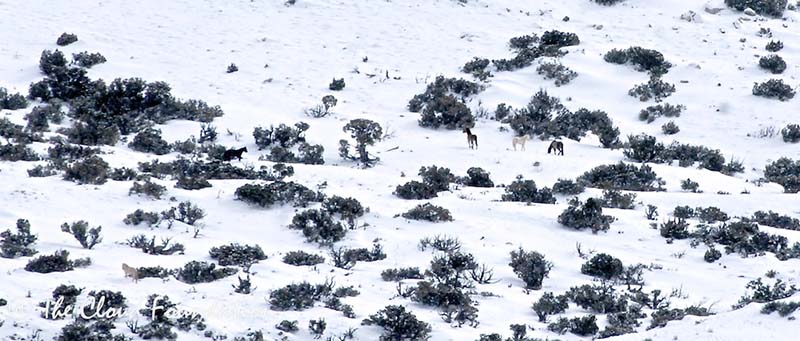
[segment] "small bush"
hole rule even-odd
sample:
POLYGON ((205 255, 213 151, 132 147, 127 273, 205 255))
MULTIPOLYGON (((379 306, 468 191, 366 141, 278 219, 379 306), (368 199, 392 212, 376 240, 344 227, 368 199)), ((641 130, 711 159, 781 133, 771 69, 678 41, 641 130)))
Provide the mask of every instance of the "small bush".
POLYGON ((148 238, 143 234, 141 235, 137 235, 127 240, 126 245, 139 249, 146 254, 155 255, 171 255, 176 253, 183 254, 186 248, 180 243, 173 243, 170 245, 171 238, 162 238, 160 245, 155 243, 155 236, 148 238))
POLYGON ((206 283, 215 281, 222 278, 230 276, 236 273, 238 270, 234 268, 228 267, 217 268, 215 264, 202 261, 190 261, 181 268, 177 269, 175 277, 180 281, 189 284, 206 283))
POLYGON ((613 189, 633 191, 656 191, 661 190, 662 181, 649 166, 645 165, 639 167, 621 162, 617 164, 598 166, 580 176, 578 182, 585 183, 587 186, 605 189, 613 189))
POLYGON ((709 262, 707 263, 712 263, 716 261, 721 258, 722 254, 721 252, 716 249, 712 247, 707 250, 704 254, 704 261, 709 262))
POLYGON ((725 4, 729 7, 739 11, 743 11, 748 8, 753 9, 756 13, 767 16, 778 17, 782 15, 788 4, 788 0, 725 0, 725 4))
POLYGON ((379 339, 380 341, 403 340, 427 340, 431 331, 430 325, 417 319, 415 315, 403 306, 397 305, 390 305, 379 311, 363 321, 362 324, 369 326, 374 325, 382 328, 384 332, 379 339))
POLYGON ((277 329, 284 332, 291 333, 297 332, 299 329, 298 325, 298 321, 294 320, 295 321, 284 320, 274 327, 277 329))
POLYGON ((454 237, 438 235, 432 238, 426 237, 421 239, 419 243, 418 247, 421 251, 425 251, 429 247, 442 252, 449 253, 458 251, 462 247, 461 243, 458 239, 454 237))
POLYGON ((423 279, 424 277, 420 271, 418 267, 411 267, 407 268, 401 268, 387 269, 381 272, 381 278, 385 281, 393 281, 398 282, 402 280, 409 279, 423 279))
POLYGON ((762 307, 761 312, 763 314, 770 314, 776 311, 783 317, 791 315, 795 311, 800 308, 800 302, 769 302, 762 307))
POLYGON ((783 186, 786 193, 795 193, 800 192, 800 160, 794 161, 788 158, 783 157, 765 166, 764 177, 769 181, 777 183, 783 186))
POLYGON ((162 195, 167 191, 166 187, 153 182, 148 178, 143 182, 134 182, 132 186, 129 190, 129 195, 138 194, 136 195, 143 194, 150 197, 156 199, 161 199, 162 195))
POLYGON ((505 188, 505 194, 502 195, 501 200, 503 201, 522 202, 531 203, 554 204, 556 201, 550 189, 546 187, 538 189, 534 181, 532 180, 523 180, 522 176, 518 175, 516 180, 505 188))
POLYGON ((796 124, 790 124, 781 130, 781 134, 784 142, 791 143, 795 143, 800 142, 800 125, 796 124))
POLYGON ((752 290, 752 294, 747 293, 743 296, 742 296, 737 304, 732 307, 735 309, 739 309, 751 303, 766 303, 790 297, 798 291, 794 285, 787 285, 782 279, 777 279, 772 286, 763 283, 760 277, 755 280, 750 281, 745 288, 752 290))
POLYGON ((32 256, 37 253, 37 252, 33 246, 38 238, 36 235, 31 234, 30 229, 30 223, 24 219, 18 219, 16 222, 17 233, 13 235, 10 229, 0 233, 0 253, 0 257, 6 258, 27 257, 32 256))
POLYGON ((490 178, 490 174, 486 171, 481 168, 477 167, 470 167, 467 171, 467 177, 457 177, 456 182, 465 186, 473 187, 477 187, 488 188, 494 187, 494 183, 490 178))
POLYGON ((675 218, 667 221, 661 224, 660 228, 660 232, 661 236, 665 238, 676 239, 684 239, 689 237, 689 233, 688 228, 689 224, 682 218, 675 218))
POLYGON ((687 178, 687 179, 681 181, 681 189, 688 191, 694 192, 694 193, 698 192, 699 185, 698 183, 691 180, 691 179, 687 178))
POLYGON ((668 103, 664 103, 653 106, 649 106, 641 111, 640 110, 639 117, 640 121, 647 121, 647 123, 651 123, 661 116, 668 117, 679 117, 682 111, 686 110, 686 107, 683 105, 679 105, 675 106, 668 103))
POLYGON ((434 223, 441 222, 448 222, 453 220, 449 210, 444 208, 427 203, 422 205, 418 205, 407 212, 403 213, 402 216, 407 219, 418 220, 426 220, 434 223))
POLYGON ((161 130, 151 128, 140 132, 135 136, 133 140, 129 145, 130 148, 136 151, 147 153, 152 153, 158 155, 163 155, 168 153, 171 151, 171 147, 168 142, 167 142, 161 138, 161 130))
POLYGON ((555 80, 555 85, 558 87, 569 83, 579 75, 576 72, 566 67, 559 63, 554 63, 547 62, 540 64, 537 68, 537 73, 544 76, 544 79, 548 80, 552 79, 555 80))
POLYGON ((382 260, 387 257, 380 244, 374 244, 373 249, 371 250, 364 248, 354 248, 354 249, 343 247, 331 250, 330 254, 334 264, 334 266, 345 269, 351 269, 358 261, 371 262, 382 260))
POLYGON ((763 69, 767 70, 774 74, 779 74, 784 72, 787 66, 786 63, 780 56, 776 55, 767 55, 769 56, 764 56, 759 59, 759 66, 763 69))
POLYGON ((511 252, 511 261, 509 264, 517 276, 525 282, 527 289, 537 290, 541 289, 542 283, 544 278, 548 277, 549 272, 552 268, 553 264, 546 260, 543 254, 533 251, 527 252, 521 248, 511 252))
POLYGON ((611 189, 613 190, 603 190, 603 198, 601 199, 601 203, 602 207, 606 208, 627 209, 634 209, 636 206, 635 202, 636 194, 632 193, 623 194, 618 190, 611 189))
POLYGON ((777 52, 784 48, 784 44, 780 41, 773 41, 771 40, 765 47, 766 50, 770 52, 777 52))
POLYGON ((580 182, 576 182, 572 180, 559 178, 553 186, 552 191, 557 194, 566 195, 577 195, 585 191, 585 187, 580 182))
POLYGON ((570 288, 566 295, 579 306, 599 314, 623 312, 627 307, 627 301, 625 297, 621 297, 615 293, 615 289, 611 285, 602 283, 598 285, 584 285, 570 288))
POLYGON ((70 233, 81 245, 84 249, 92 249, 94 246, 102 241, 100 234, 102 227, 100 226, 93 228, 88 228, 89 226, 88 222, 81 220, 71 224, 65 223, 61 225, 62 232, 70 233))
POLYGON ((700 207, 695 209, 695 214, 701 222, 706 223, 723 222, 729 220, 729 216, 724 212, 718 208, 712 206, 704 208, 700 207))
POLYGON ((211 258, 217 260, 218 264, 224 266, 234 266, 247 267, 251 265, 267 258, 262 249, 257 245, 253 246, 247 245, 242 245, 235 243, 211 248, 209 254, 211 258))
POLYGON ((347 140, 340 140, 339 154, 343 159, 358 162, 365 168, 373 167, 380 159, 369 154, 367 147, 373 145, 383 137, 383 128, 377 123, 368 119, 353 119, 346 124, 343 128, 344 132, 349 133, 351 138, 356 141, 356 154, 352 154, 350 145, 347 140))
POLYGON ((564 313, 569 306, 567 297, 563 295, 555 296, 550 292, 545 292, 542 296, 536 303, 534 303, 532 308, 537 314, 539 322, 545 323, 548 317, 546 316, 564 313))
POLYGON ((66 167, 63 178, 64 180, 76 182, 80 184, 87 184, 102 185, 107 181, 109 169, 108 163, 98 156, 91 156, 84 159, 77 161, 66 167))
POLYGON ((325 258, 322 256, 301 251, 292 251, 285 254, 282 261, 287 264, 297 266, 314 266, 325 262, 325 258))
POLYGON ((680 130, 679 126, 672 121, 670 121, 661 126, 662 132, 666 135, 672 135, 677 134, 680 130))
POLYGON ((673 309, 663 308, 658 309, 651 314, 651 323, 647 329, 659 328, 660 327, 665 327, 669 321, 682 320, 686 315, 705 316, 713 315, 707 308, 695 306, 691 306, 684 309, 677 308, 673 309))
POLYGON ((355 220, 365 214, 366 210, 358 200, 354 198, 346 198, 335 195, 323 200, 322 207, 323 209, 332 215, 337 215, 342 219, 348 222, 349 225, 352 229, 355 225, 355 220))
POLYGON ((596 3, 607 6, 610 6, 621 2, 625 0, 592 0, 596 3))
POLYGON ((140 209, 138 209, 132 213, 128 214, 122 221, 127 225, 138 225, 141 223, 146 223, 150 227, 158 224, 160 220, 158 212, 146 212, 140 209))
POLYGON ((591 336, 596 334, 599 330, 599 328, 596 323, 596 317, 592 315, 581 317, 576 317, 571 319, 561 318, 557 321, 548 325, 548 330, 561 334, 568 332, 581 336, 591 336))
POLYGON ((227 73, 233 73, 238 71, 240 69, 233 63, 232 63, 227 67, 226 72, 227 73))
POLYGON ((91 260, 88 258, 73 260, 68 259, 69 252, 65 250, 60 250, 51 255, 41 255, 31 260, 26 264, 25 269, 26 271, 46 274, 53 272, 60 272, 71 271, 76 267, 84 267, 91 264, 91 260))
POLYGON ((322 245, 330 245, 342 239, 346 235, 346 230, 341 223, 334 221, 331 215, 326 211, 315 209, 311 209, 299 213, 294 216, 291 223, 290 228, 295 229, 302 230, 303 234, 308 242, 316 242, 322 245))
POLYGON ((309 129, 310 126, 304 122, 297 122, 293 127, 282 124, 276 127, 272 126, 269 128, 256 127, 254 130, 253 135, 256 144, 260 150, 278 146, 285 148, 290 148, 298 144, 306 141, 304 135, 305 131, 309 129))
POLYGON ((437 196, 436 191, 433 187, 418 181, 413 180, 401 185, 397 186, 394 192, 395 195, 403 199, 410 200, 414 200, 429 199, 433 198, 437 196))
POLYGON ((664 81, 659 77, 651 76, 647 83, 640 84, 635 86, 628 91, 629 95, 638 99, 643 102, 653 99, 657 102, 660 102, 674 93, 676 89, 674 85, 664 81))
POLYGON ((240 187, 235 191, 235 196, 242 201, 268 208, 277 204, 291 204, 295 207, 306 207, 313 202, 322 202, 325 196, 320 192, 315 192, 300 184, 292 182, 275 181, 266 185, 256 184, 247 184, 240 187))
POLYGON ((772 211, 766 212, 762 211, 758 211, 753 214, 752 220, 761 225, 773 227, 783 229, 800 231, 800 219, 791 217, 786 215, 782 215, 778 213, 772 211))
POLYGON ((583 274, 608 280, 619 277, 623 272, 624 268, 623 264, 619 259, 604 253, 600 253, 592 257, 592 258, 582 265, 581 272, 583 274))
POLYGON ((104 63, 107 61, 105 57, 99 53, 90 53, 85 51, 73 55, 73 61, 72 63, 84 68, 90 68, 98 64, 104 63))
POLYGON ((59 46, 65 46, 73 43, 78 41, 78 39, 77 35, 64 32, 65 33, 62 33, 57 40, 56 44, 59 46))
POLYGON ((490 72, 486 70, 490 63, 489 59, 475 57, 474 59, 464 64, 464 65, 461 69, 462 72, 470 74, 477 78, 481 80, 486 80, 487 78, 492 76, 490 72))
POLYGON ((579 230, 586 228, 591 228, 593 233, 600 231, 607 231, 610 227, 610 223, 616 219, 611 216, 602 214, 602 206, 600 200, 593 198, 589 198, 585 203, 581 203, 578 198, 573 198, 569 203, 569 207, 562 212, 558 218, 558 222, 563 225, 569 227, 579 230))
POLYGON ((421 116, 418 123, 422 127, 427 127, 437 129, 442 126, 449 130, 474 126, 474 118, 470 110, 462 101, 467 97, 479 93, 483 88, 477 83, 461 79, 438 76, 433 82, 427 85, 425 92, 414 96, 408 103, 408 109, 412 112, 420 112, 421 116))
POLYGON ((623 50, 612 49, 603 57, 606 62, 617 64, 625 64, 629 63, 633 65, 636 70, 642 72, 649 72, 654 76, 661 75, 667 73, 672 64, 666 61, 663 55, 659 51, 648 49, 636 46, 623 50))
POLYGON ((765 82, 755 84, 752 91, 753 95, 772 99, 775 98, 781 101, 786 101, 794 98, 795 92, 790 85, 784 84, 783 80, 777 79, 771 79, 765 82))
POLYGON ((280 311, 287 311, 292 310, 299 311, 307 309, 313 306, 315 302, 332 293, 333 288, 333 284, 329 282, 322 284, 313 285, 307 282, 303 282, 298 284, 290 284, 284 287, 271 292, 269 301, 271 310, 280 311))
POLYGON ((343 78, 339 79, 338 80, 334 78, 332 82, 329 85, 329 89, 333 91, 339 91, 345 88, 345 82, 343 78))

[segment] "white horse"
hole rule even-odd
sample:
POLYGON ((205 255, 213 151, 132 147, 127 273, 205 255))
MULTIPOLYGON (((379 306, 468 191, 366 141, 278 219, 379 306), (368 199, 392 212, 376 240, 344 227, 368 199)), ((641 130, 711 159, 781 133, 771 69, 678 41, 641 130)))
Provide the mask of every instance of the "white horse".
POLYGON ((517 145, 521 145, 521 150, 524 151, 526 142, 530 139, 530 135, 525 135, 521 136, 513 137, 512 141, 512 145, 515 151, 517 150, 517 145))

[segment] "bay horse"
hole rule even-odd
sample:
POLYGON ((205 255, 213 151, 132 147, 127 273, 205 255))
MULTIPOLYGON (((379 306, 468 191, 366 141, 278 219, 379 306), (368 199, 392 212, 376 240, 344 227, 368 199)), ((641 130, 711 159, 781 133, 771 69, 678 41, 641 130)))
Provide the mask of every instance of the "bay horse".
POLYGON ((242 155, 245 151, 246 153, 248 148, 244 147, 243 148, 237 149, 230 149, 225 151, 222 156, 222 160, 225 161, 230 161, 234 158, 238 158, 239 161, 243 160, 242 159, 242 155))
POLYGON ((476 149, 478 148, 478 144, 477 135, 473 134, 469 128, 463 128, 462 132, 467 134, 467 138, 468 144, 470 149, 476 149))
POLYGON ((548 148, 548 154, 552 153, 550 152, 552 151, 556 155, 564 155, 563 147, 563 143, 561 141, 555 140, 553 141, 552 141, 548 148))

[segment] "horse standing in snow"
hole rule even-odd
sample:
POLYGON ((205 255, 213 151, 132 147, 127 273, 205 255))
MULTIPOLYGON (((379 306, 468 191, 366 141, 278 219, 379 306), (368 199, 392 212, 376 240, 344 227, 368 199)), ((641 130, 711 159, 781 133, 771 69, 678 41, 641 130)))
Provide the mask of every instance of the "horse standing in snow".
POLYGON ((561 141, 556 140, 552 141, 548 149, 548 154, 552 153, 550 152, 552 151, 556 155, 564 155, 563 147, 563 143, 561 141))
POLYGON ((476 149, 478 148, 477 135, 473 134, 469 128, 464 128, 462 132, 466 133, 467 134, 467 138, 468 144, 470 149, 476 149))
POLYGON ((517 150, 517 145, 521 145, 521 150, 524 151, 526 142, 530 139, 530 135, 524 135, 522 136, 513 137, 512 140, 512 145, 515 151, 517 150))
POLYGON ((237 149, 230 149, 225 151, 222 156, 222 160, 225 161, 230 161, 234 158, 238 158, 239 161, 243 160, 242 159, 242 155, 245 151, 246 153, 248 148, 244 147, 243 148, 237 149))

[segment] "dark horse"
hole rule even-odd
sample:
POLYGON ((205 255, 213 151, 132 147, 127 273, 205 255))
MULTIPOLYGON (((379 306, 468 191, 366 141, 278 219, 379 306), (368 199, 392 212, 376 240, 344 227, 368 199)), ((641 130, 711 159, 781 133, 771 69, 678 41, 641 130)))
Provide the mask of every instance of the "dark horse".
POLYGON ((552 151, 556 155, 564 155, 563 147, 563 143, 561 141, 555 140, 553 141, 552 141, 548 148, 548 153, 549 155, 552 151))
POLYGON ((238 158, 239 161, 243 160, 242 159, 242 155, 245 151, 246 153, 248 148, 244 147, 243 148, 237 149, 230 149, 225 151, 222 156, 222 160, 225 161, 230 161, 234 158, 238 158))
POLYGON ((466 133, 467 135, 468 144, 470 149, 477 149, 478 145, 477 139, 477 135, 473 134, 469 128, 463 128, 462 132, 466 133))

